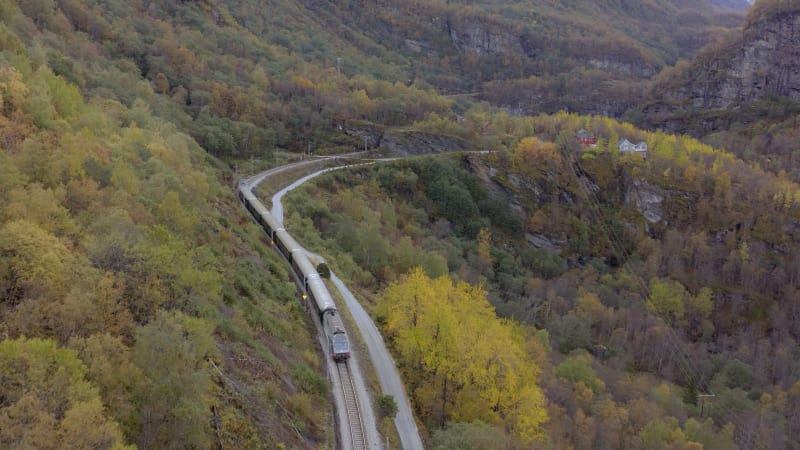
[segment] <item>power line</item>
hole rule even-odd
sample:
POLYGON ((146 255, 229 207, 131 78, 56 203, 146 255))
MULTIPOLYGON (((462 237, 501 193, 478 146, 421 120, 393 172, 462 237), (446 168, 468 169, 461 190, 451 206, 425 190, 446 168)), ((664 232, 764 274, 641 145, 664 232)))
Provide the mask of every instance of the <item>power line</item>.
MULTIPOLYGON (((622 240, 616 233, 611 225, 611 221, 603 213, 599 199, 596 195, 587 185, 581 174, 585 172, 571 151, 565 146, 559 146, 562 153, 568 161, 569 165, 579 187, 583 192, 590 204, 598 222, 601 227, 613 250, 626 260, 621 266, 635 281, 644 300, 650 296, 650 291, 640 274, 635 272, 627 262, 630 256, 623 245, 622 240)), ((705 397, 714 397, 707 382, 701 377, 700 372, 691 359, 683 341, 674 329, 664 318, 655 314, 665 325, 668 336, 667 340, 670 344, 678 366, 689 384, 701 387, 707 394, 697 395, 702 398, 701 411, 701 418, 703 410, 705 397)), ((723 404, 721 410, 726 420, 738 427, 740 432, 746 435, 744 444, 749 448, 767 448, 763 442, 755 441, 753 433, 738 415, 723 404)))

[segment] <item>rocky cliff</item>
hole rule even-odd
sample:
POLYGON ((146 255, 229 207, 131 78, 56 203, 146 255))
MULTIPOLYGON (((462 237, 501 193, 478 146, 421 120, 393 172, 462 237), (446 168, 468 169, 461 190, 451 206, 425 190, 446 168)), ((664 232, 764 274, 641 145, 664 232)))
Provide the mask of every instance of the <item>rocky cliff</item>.
POLYGON ((754 24, 744 30, 739 47, 729 60, 710 60, 705 63, 696 81, 691 87, 690 97, 692 106, 706 108, 725 108, 754 101, 770 95, 800 100, 800 11, 796 14, 783 14, 766 21, 754 24))
POLYGON ((453 45, 461 52, 470 52, 482 56, 511 54, 522 57, 534 57, 536 53, 535 48, 525 41, 524 37, 504 31, 494 31, 502 26, 498 24, 492 24, 492 27, 488 27, 476 20, 457 24, 450 20, 446 22, 447 32, 453 45))
MULTIPOLYGON (((705 125, 713 128, 716 121, 708 119, 708 111, 731 109, 769 98, 781 98, 793 101, 800 101, 800 7, 795 11, 786 11, 750 22, 734 39, 706 50, 693 62, 661 77, 652 90, 653 101, 642 110, 655 126, 664 126, 675 131, 689 131, 680 127, 696 121, 702 114, 705 125)), ((715 130, 707 129, 700 132, 709 132, 715 130)))
POLYGON ((389 130, 381 137, 379 148, 384 154, 397 157, 448 152, 476 150, 471 143, 459 137, 440 135, 418 131, 406 130, 389 130))

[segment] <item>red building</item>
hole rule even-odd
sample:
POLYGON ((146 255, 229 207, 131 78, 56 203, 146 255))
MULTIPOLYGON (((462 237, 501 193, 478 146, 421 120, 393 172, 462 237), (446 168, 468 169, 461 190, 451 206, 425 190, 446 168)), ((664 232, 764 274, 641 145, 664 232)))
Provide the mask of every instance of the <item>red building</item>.
POLYGON ((587 131, 582 129, 577 132, 576 137, 579 142, 585 147, 595 146, 597 142, 597 138, 593 135, 587 131))

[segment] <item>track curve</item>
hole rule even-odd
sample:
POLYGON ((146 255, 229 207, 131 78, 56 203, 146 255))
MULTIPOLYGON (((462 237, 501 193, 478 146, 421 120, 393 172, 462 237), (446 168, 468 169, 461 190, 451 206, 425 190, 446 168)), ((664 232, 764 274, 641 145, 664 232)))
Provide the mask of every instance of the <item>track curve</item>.
MULTIPOLYGON (((370 317, 353 294, 332 270, 331 279, 344 300, 346 307, 350 313, 366 345, 370 359, 375 370, 383 393, 393 396, 399 408, 394 420, 403 450, 423 450, 424 448, 403 383, 395 363, 384 342, 381 333, 370 317)), ((272 196, 273 214, 281 223, 283 222, 281 201, 284 195, 304 182, 324 173, 360 165, 356 164, 324 169, 303 177, 272 196), (281 217, 276 216, 275 211, 280 211, 281 217)), ((312 256, 320 262, 325 262, 324 257, 308 252, 312 256)), ((392 161, 398 158, 392 158, 383 161, 392 161)), ((379 161, 373 161, 364 164, 371 164, 379 161)))

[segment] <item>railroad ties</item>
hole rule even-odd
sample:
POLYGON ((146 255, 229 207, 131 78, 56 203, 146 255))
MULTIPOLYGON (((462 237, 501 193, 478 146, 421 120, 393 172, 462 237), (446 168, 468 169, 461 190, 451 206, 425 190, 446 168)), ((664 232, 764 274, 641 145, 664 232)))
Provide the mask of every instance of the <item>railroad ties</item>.
POLYGON ((352 379, 347 361, 336 363, 336 364, 345 403, 349 424, 351 443, 352 450, 367 450, 366 437, 353 379, 352 379))

